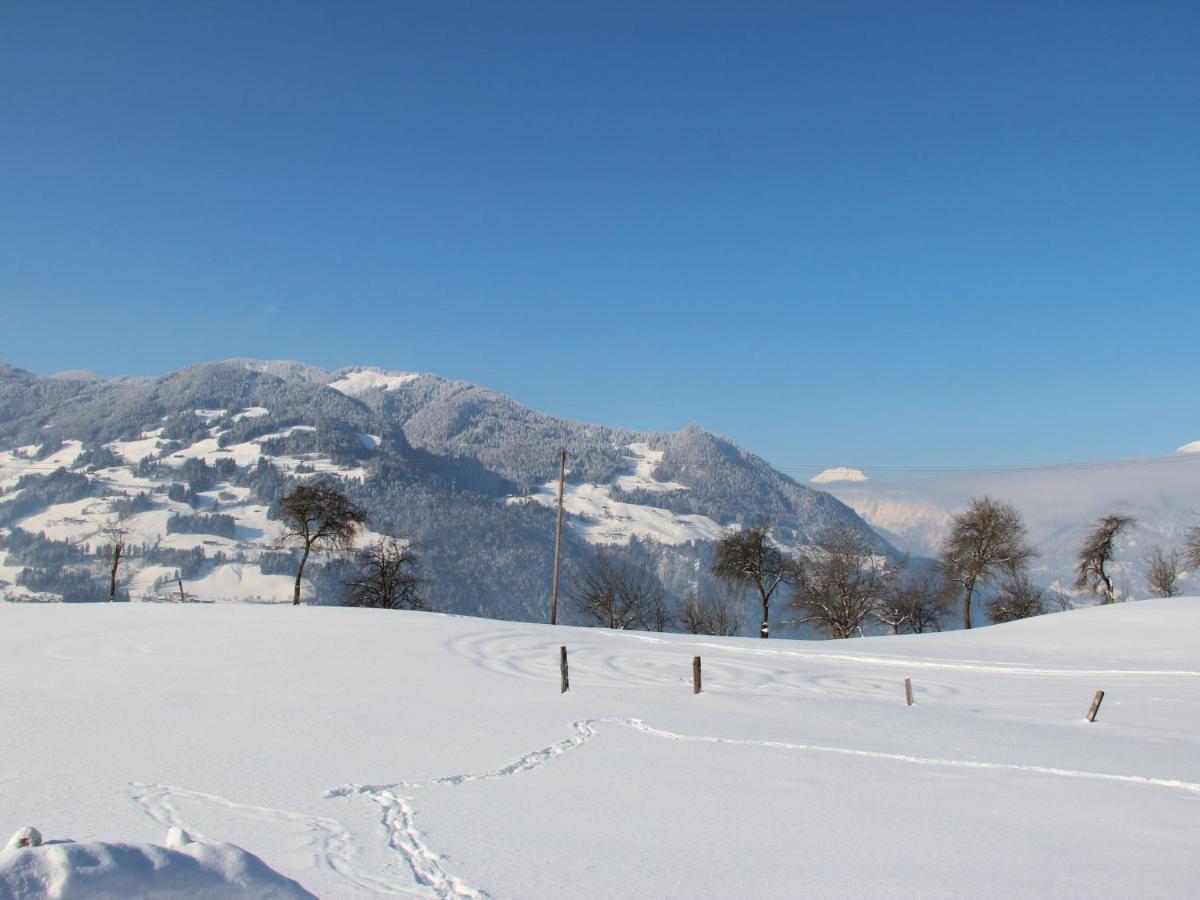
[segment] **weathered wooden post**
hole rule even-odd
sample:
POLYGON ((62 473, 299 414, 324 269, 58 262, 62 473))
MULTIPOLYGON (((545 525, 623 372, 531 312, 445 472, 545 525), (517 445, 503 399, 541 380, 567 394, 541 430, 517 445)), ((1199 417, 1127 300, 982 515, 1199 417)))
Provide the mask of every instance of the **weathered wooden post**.
POLYGON ((561 692, 565 694, 569 689, 568 660, 566 645, 560 647, 560 663, 561 685, 561 692))
POLYGON ((701 656, 694 656, 692 665, 693 683, 693 694, 697 694, 701 692, 701 656))
POLYGON ((1089 723, 1094 722, 1095 719, 1105 694, 1104 690, 1097 690, 1087 714, 1086 719, 1089 723))
POLYGON ((908 706, 912 706, 914 702, 913 697, 911 677, 905 677, 905 686, 906 702, 908 706))

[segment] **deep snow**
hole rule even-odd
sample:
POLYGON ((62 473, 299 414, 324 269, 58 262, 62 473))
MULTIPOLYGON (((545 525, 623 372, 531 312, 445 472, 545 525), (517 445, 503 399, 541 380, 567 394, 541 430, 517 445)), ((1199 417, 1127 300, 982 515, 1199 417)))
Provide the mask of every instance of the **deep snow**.
MULTIPOLYGON (((200 897, 211 900, 311 900, 314 896, 295 882, 270 869, 257 857, 234 845, 199 843, 175 826, 168 831, 165 845, 98 842, 49 841, 44 845, 11 844, 0 852, 0 898, 15 900, 34 897, 51 897, 66 900, 122 900, 167 900, 184 897, 200 897)), ((35 828, 23 828, 13 839, 32 833, 40 837, 35 828)))
POLYGON ((0 678, 6 687, 0 763, 0 834, 26 824, 80 841, 157 842, 167 827, 184 827, 197 841, 236 843, 319 896, 663 897, 1194 896, 1200 870, 1200 598, 1185 598, 1083 610, 966 632, 831 642, 712 638, 552 627, 427 614, 292 606, 123 604, 84 606, 0 604, 0 678), (571 692, 558 693, 558 645, 570 648, 571 692), (691 656, 703 656, 704 693, 691 695, 691 656), (1082 718, 1097 688, 1108 693, 1094 725, 1082 718), (904 677, 914 681, 916 705, 904 705, 904 677))

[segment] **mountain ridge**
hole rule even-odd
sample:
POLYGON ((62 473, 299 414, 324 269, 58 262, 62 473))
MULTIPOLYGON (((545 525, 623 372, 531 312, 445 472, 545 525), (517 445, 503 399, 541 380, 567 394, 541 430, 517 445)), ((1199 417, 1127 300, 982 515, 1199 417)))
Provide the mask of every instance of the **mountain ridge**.
MULTIPOLYGON (((177 574, 195 594, 211 599, 277 595, 289 564, 268 546, 275 530, 272 505, 289 483, 314 475, 336 479, 383 524, 392 523, 421 547, 436 603, 445 610, 536 621, 546 616, 553 514, 544 489, 556 479, 559 449, 570 453, 564 559, 568 574, 602 546, 652 563, 674 594, 703 585, 712 539, 728 526, 770 520, 785 547, 810 543, 832 524, 855 527, 884 555, 899 554, 838 499, 804 486, 730 440, 692 425, 677 432, 642 432, 545 415, 491 389, 434 375, 351 365, 331 372, 298 361, 237 359, 193 365, 152 379, 62 380, 0 365, 0 528, 46 535, 45 545, 0 548, 0 590, 17 593, 20 579, 51 585, 54 577, 41 562, 64 549, 49 544, 60 539, 91 548, 102 523, 124 515, 147 549, 131 559, 128 589, 136 596, 152 596, 177 574), (225 515, 224 534, 179 534, 170 524, 225 515), (50 462, 65 463, 65 474, 46 481, 50 462)), ((305 590, 327 601, 336 591, 335 573, 316 571, 305 590)))

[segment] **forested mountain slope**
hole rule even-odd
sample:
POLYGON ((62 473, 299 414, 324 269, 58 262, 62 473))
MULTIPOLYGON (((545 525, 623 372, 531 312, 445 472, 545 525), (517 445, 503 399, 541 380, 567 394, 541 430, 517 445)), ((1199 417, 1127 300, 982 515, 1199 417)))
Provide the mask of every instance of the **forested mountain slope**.
MULTIPOLYGON (((107 596, 97 556, 106 526, 119 521, 132 542, 121 589, 134 599, 182 594, 203 599, 285 600, 295 560, 272 545, 280 531, 273 504, 298 478, 332 478, 371 512, 373 529, 394 528, 418 545, 428 595, 440 610, 536 621, 546 617, 559 451, 569 451, 564 560, 568 575, 599 547, 650 559, 671 591, 680 595, 704 579, 712 540, 731 524, 770 521, 784 546, 809 543, 830 525, 845 524, 867 535, 882 554, 896 553, 843 503, 794 481, 727 440, 692 426, 677 433, 640 433, 546 416, 486 388, 429 375, 355 367, 333 372, 291 361, 232 360, 195 366, 160 377, 104 380, 83 372, 48 378, 0 365, 0 590, 8 597, 85 600, 107 596)), ((304 592, 314 602, 338 603, 341 573, 334 561, 311 571, 304 592)))

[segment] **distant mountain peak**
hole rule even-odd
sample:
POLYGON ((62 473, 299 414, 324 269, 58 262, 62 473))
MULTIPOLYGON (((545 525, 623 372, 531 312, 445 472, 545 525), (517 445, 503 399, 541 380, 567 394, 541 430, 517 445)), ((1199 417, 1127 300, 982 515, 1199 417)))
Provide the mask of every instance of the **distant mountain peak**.
POLYGON ((1180 446, 1176 451, 1178 453, 1200 453, 1200 441, 1194 441, 1189 443, 1180 446))
POLYGON ((248 358, 233 358, 224 361, 225 364, 239 367, 247 370, 277 377, 287 381, 300 381, 312 383, 325 383, 332 375, 325 370, 309 364, 293 360, 264 360, 248 358))
POLYGON ((59 372, 49 376, 54 379, 64 381, 86 382, 91 383, 105 380, 97 374, 88 370, 80 369, 72 369, 59 372))
POLYGON ((869 480, 868 476, 861 470, 847 467, 834 467, 826 469, 810 479, 810 483, 817 484, 822 484, 846 482, 864 482, 869 480))

